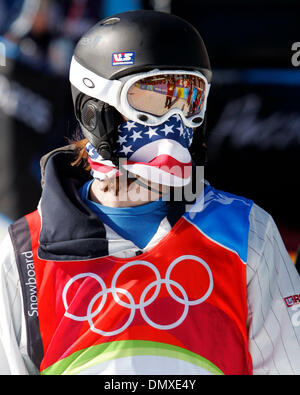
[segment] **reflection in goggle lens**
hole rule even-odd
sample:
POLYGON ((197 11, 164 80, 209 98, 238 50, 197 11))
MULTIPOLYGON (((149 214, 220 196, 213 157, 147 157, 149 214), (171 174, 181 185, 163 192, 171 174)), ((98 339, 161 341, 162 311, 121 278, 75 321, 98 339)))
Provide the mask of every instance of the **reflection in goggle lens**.
POLYGON ((160 75, 142 79, 134 83, 129 89, 127 94, 128 102, 134 109, 148 113, 157 116, 163 116, 170 110, 174 108, 182 110, 185 116, 188 118, 200 113, 203 106, 205 97, 205 81, 198 76, 186 74, 182 75, 160 75))

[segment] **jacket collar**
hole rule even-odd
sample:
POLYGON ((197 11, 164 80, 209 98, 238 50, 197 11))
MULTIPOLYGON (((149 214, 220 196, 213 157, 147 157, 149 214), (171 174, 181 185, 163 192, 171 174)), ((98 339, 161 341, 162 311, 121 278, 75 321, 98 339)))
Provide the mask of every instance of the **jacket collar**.
POLYGON ((42 180, 43 189, 39 207, 41 218, 40 244, 38 254, 41 259, 65 261, 93 259, 108 254, 108 245, 104 226, 95 213, 85 206, 79 197, 77 191, 80 186, 88 179, 89 174, 78 168, 74 167, 70 164, 74 158, 74 151, 72 145, 58 150, 53 151, 41 160, 42 180))
MULTIPOLYGON (((80 198, 77 191, 90 177, 89 173, 78 167, 70 165, 74 159, 74 146, 71 145, 57 149, 44 156, 41 161, 42 183, 43 189, 39 207, 42 224, 40 234, 38 255, 41 259, 59 261, 73 261, 94 259, 109 255, 110 250, 107 235, 107 226, 102 223, 98 216, 85 205, 80 198)), ((169 212, 167 219, 172 227, 185 212, 185 205, 181 202, 169 203, 169 212)))

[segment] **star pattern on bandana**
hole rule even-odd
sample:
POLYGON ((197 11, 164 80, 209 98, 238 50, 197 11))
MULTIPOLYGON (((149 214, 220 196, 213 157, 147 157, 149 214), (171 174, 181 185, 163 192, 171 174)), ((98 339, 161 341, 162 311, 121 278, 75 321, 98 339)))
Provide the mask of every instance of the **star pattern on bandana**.
POLYGON ((133 131, 132 135, 129 137, 132 138, 135 143, 136 139, 140 138, 140 139, 144 138, 141 136, 142 131, 133 131))
POLYGON ((165 133, 165 137, 166 136, 170 133, 174 133, 173 129, 173 125, 169 126, 170 125, 165 125, 164 129, 161 129, 161 131, 165 133))
POLYGON ((119 143, 121 145, 127 142, 127 136, 125 135, 123 136, 119 135, 119 137, 117 141, 117 143, 119 143))
POLYGON ((131 121, 129 121, 119 126, 119 136, 117 142, 117 153, 122 157, 128 157, 128 155, 134 152, 144 145, 160 139, 165 139, 174 140, 180 143, 184 148, 189 148, 193 139, 193 129, 185 126, 182 121, 180 115, 176 114, 169 118, 167 122, 153 127, 147 126, 131 121))
POLYGON ((127 147, 123 145, 123 147, 121 151, 119 152, 121 153, 125 153, 123 154, 128 155, 128 153, 133 152, 132 148, 131 150, 132 145, 128 146, 127 147))
POLYGON ((131 121, 128 121, 124 127, 125 128, 129 131, 135 127, 136 127, 135 122, 131 121))
POLYGON ((155 135, 157 136, 158 134, 156 132, 157 128, 154 128, 154 129, 150 127, 149 126, 149 130, 146 132, 144 132, 144 134, 149 136, 149 140, 150 139, 155 135))

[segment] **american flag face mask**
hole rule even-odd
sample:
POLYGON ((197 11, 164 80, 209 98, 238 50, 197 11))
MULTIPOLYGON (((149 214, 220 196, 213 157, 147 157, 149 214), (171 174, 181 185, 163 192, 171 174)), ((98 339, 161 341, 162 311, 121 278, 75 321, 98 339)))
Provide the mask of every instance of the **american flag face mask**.
POLYGON ((101 180, 119 175, 119 172, 123 169, 146 180, 156 183, 169 186, 179 187, 189 184, 191 177, 192 161, 189 149, 193 139, 193 129, 184 125, 180 115, 176 114, 171 116, 166 121, 159 125, 155 126, 147 126, 134 121, 127 121, 118 126, 118 138, 115 153, 123 165, 118 169, 110 160, 104 160, 91 143, 87 143, 86 148, 89 158, 92 176, 101 180))

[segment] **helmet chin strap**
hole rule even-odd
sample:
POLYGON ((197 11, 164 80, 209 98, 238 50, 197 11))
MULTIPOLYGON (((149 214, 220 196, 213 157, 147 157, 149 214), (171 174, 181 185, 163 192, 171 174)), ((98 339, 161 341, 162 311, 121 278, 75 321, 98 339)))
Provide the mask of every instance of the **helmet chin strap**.
MULTIPOLYGON (((135 179, 132 181, 144 188, 149 190, 149 191, 157 193, 160 197, 161 196, 163 195, 162 191, 160 191, 157 189, 152 187, 148 184, 146 184, 134 175, 132 176, 134 177, 129 177, 135 179)), ((130 174, 132 174, 131 172, 130 174)))
POLYGON ((129 179, 133 182, 132 183, 134 182, 140 186, 152 192, 156 193, 160 196, 164 195, 163 194, 163 192, 142 181, 138 176, 133 173, 129 172, 128 170, 124 168, 121 161, 119 159, 116 164, 115 163, 117 169, 124 175, 126 175, 127 179, 129 179))

